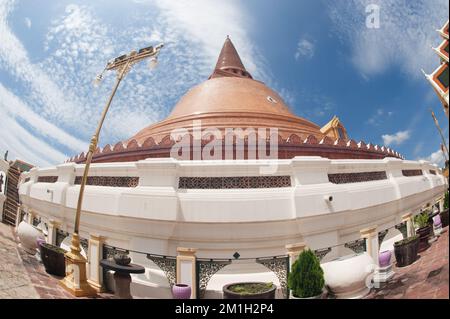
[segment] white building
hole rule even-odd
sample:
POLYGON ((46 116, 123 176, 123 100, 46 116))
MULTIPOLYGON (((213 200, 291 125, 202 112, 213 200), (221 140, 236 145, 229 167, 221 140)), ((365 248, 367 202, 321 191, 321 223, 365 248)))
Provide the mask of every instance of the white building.
MULTIPOLYGON (((90 259, 89 274, 91 282, 102 284, 98 259, 106 256, 113 247, 129 250, 134 263, 146 265, 146 274, 133 276, 132 294, 144 297, 170 297, 170 285, 176 277, 195 286, 195 296, 218 297, 225 283, 244 280, 271 281, 285 288, 285 262, 304 244, 324 255, 322 262, 353 253, 361 244, 361 236, 369 254, 375 258, 378 254, 378 235, 382 232, 385 241, 399 237, 400 231, 395 228, 428 203, 433 203, 441 197, 447 186, 441 170, 430 163, 404 160, 398 153, 388 148, 350 140, 344 127, 336 118, 322 129, 315 124, 293 115, 278 94, 252 78, 242 64, 231 42, 227 39, 214 72, 209 80, 189 91, 181 100, 167 119, 144 129, 128 141, 106 146, 96 152, 84 196, 79 236, 91 242, 86 252, 90 259), (222 133, 227 128, 278 128, 278 158, 263 159, 260 153, 255 159, 248 159, 253 146, 246 141, 240 146, 235 143, 232 154, 242 150, 246 159, 226 159, 222 152, 217 160, 194 160, 195 144, 191 149, 191 159, 185 160, 170 157, 170 150, 176 141, 170 140, 170 131, 183 126, 195 138, 195 123, 200 119, 203 127, 217 127, 222 133), (183 256, 175 268, 177 254, 183 256), (196 255, 197 264, 189 261, 196 255), (101 247, 102 241, 105 245, 103 257, 101 247)), ((83 153, 66 163, 48 168, 36 168, 23 175, 19 190, 23 211, 41 219, 49 229, 48 241, 59 244, 66 234, 73 231, 75 215, 84 158, 83 153)), ((210 139, 203 136, 199 149, 205 149, 210 139)))

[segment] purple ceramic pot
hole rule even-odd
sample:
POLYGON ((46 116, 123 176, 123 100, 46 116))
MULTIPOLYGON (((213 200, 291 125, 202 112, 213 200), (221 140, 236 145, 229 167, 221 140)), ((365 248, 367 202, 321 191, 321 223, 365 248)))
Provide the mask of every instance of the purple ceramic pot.
POLYGON ((190 299, 191 297, 191 288, 189 285, 185 284, 176 284, 172 286, 172 292, 174 299, 190 299))
POLYGON ((41 243, 46 243, 46 240, 41 238, 38 238, 37 237, 36 242, 39 250, 41 243))
POLYGON ((382 267, 386 267, 390 265, 391 257, 391 251, 387 250, 389 251, 384 251, 379 253, 379 266, 382 267))
POLYGON ((433 222, 434 226, 438 226, 441 225, 441 219, 439 214, 433 217, 433 222))

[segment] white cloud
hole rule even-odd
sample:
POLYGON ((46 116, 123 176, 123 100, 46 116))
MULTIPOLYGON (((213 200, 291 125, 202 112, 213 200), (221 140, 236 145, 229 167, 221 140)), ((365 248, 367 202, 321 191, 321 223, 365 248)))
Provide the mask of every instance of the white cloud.
POLYGON ((8 90, 0 83, 0 110, 2 110, 2 115, 8 115, 26 122, 28 126, 32 127, 35 131, 49 139, 52 139, 64 146, 75 151, 81 151, 87 149, 87 143, 84 142, 74 137, 43 118, 37 114, 15 95, 8 90))
POLYGON ((383 143, 387 146, 395 145, 399 145, 410 138, 410 131, 408 130, 406 131, 400 131, 392 135, 387 134, 383 135, 382 134, 383 143))
POLYGON ((243 62, 246 67, 252 75, 265 81, 267 77, 261 64, 263 59, 255 47, 247 34, 250 24, 249 16, 244 13, 243 9, 238 1, 201 0, 193 1, 184 0, 174 1, 156 0, 155 2, 161 10, 161 14, 167 18, 169 23, 173 24, 176 28, 180 28, 186 32, 200 43, 202 50, 209 59, 209 64, 213 65, 227 35, 229 35, 236 46, 243 62))
POLYGON ((31 28, 32 24, 31 19, 27 17, 24 19, 24 21, 25 25, 29 28, 31 28))
MULTIPOLYGON (((92 87, 92 80, 109 59, 134 49, 164 41, 166 45, 161 53, 159 68, 150 73, 144 63, 136 65, 119 88, 101 134, 100 146, 127 139, 142 128, 163 118, 184 92, 207 78, 214 66, 216 59, 227 34, 231 36, 245 65, 255 78, 271 83, 271 77, 266 69, 264 60, 247 35, 250 22, 237 1, 222 2, 201 0, 196 2, 178 1, 137 1, 146 8, 128 14, 133 24, 122 21, 112 24, 104 21, 95 6, 69 4, 63 12, 52 18, 44 43, 46 57, 41 60, 31 60, 25 46, 9 26, 9 19, 21 18, 13 15, 15 0, 0 1, 0 70, 16 83, 15 92, 20 92, 20 99, 2 84, 0 109, 6 111, 5 128, 9 133, 2 136, 0 147, 9 149, 10 153, 34 164, 42 165, 55 164, 63 161, 62 148, 69 157, 82 151, 95 128, 103 106, 109 94, 115 77, 111 74, 106 76, 103 85, 95 91, 92 87)), ((22 17, 27 25, 29 18, 22 17)))
POLYGON ((447 0, 425 0, 409 1, 387 0, 350 0, 330 2, 329 14, 336 27, 335 32, 342 40, 351 44, 352 55, 351 59, 355 66, 365 75, 374 75, 384 72, 394 65, 399 65, 406 74, 413 77, 421 78, 420 68, 430 71, 436 67, 437 57, 429 47, 438 45, 441 40, 435 30, 441 27, 448 18, 449 4, 447 0), (378 4, 380 8, 380 29, 370 29, 366 27, 365 22, 367 15, 365 9, 368 4, 378 4))
POLYGON ((378 126, 384 122, 387 118, 392 116, 395 113, 392 111, 385 111, 384 109, 380 108, 376 110, 376 111, 366 122, 366 123, 374 126, 378 126))
POLYGON ((441 167, 441 168, 445 166, 445 160, 443 152, 440 149, 424 158, 420 158, 417 160, 425 160, 437 165, 437 166, 441 167))
POLYGON ((2 40, 0 43, 0 62, 9 73, 30 87, 30 94, 39 109, 39 113, 49 116, 61 121, 70 122, 73 117, 80 116, 79 109, 73 102, 76 96, 71 96, 70 92, 63 92, 46 72, 39 66, 30 62, 27 51, 19 40, 12 32, 8 25, 7 18, 13 7, 14 1, 5 1, 0 3, 0 37, 2 40))
POLYGON ((314 56, 315 52, 315 44, 305 38, 302 39, 301 38, 297 44, 297 49, 295 55, 295 59, 298 60, 302 57, 309 59, 310 59, 314 56))

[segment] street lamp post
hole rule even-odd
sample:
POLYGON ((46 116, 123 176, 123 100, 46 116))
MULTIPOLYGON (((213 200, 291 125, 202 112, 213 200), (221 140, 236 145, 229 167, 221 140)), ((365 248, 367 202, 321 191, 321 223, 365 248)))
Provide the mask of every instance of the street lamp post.
MULTIPOLYGON (((91 296, 96 294, 96 290, 89 285, 87 281, 86 270, 86 265, 87 261, 81 254, 79 235, 79 230, 80 218, 82 207, 84 191, 88 176, 90 165, 95 151, 97 147, 100 132, 107 113, 117 90, 123 78, 130 70, 133 65, 145 59, 150 58, 152 67, 156 62, 157 57, 163 44, 153 47, 142 48, 138 51, 133 51, 126 55, 122 55, 107 63, 105 70, 112 70, 117 71, 116 81, 111 94, 102 113, 101 117, 96 130, 91 139, 86 159, 83 176, 81 182, 76 212, 73 236, 72 237, 70 251, 65 254, 66 266, 66 276, 60 282, 64 288, 76 296, 91 296)), ((99 75, 96 80, 101 80, 103 75, 99 75)))

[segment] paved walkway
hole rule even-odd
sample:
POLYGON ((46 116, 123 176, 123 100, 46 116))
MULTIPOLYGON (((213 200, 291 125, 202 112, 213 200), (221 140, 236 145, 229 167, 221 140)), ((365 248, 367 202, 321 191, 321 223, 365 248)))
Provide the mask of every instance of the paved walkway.
MULTIPOLYGON (((13 228, 7 225, 0 223, 0 299, 5 298, 14 298, 27 299, 31 298, 48 299, 70 299, 74 298, 71 294, 65 291, 59 284, 60 277, 47 274, 43 265, 38 259, 37 255, 33 256, 27 253, 21 248, 17 246, 17 240, 13 235, 13 228)), ((94 298, 111 298, 112 295, 103 293, 94 298)))
POLYGON ((415 262, 409 266, 398 268, 394 266, 394 272, 396 273, 393 278, 384 288, 373 291, 367 298, 384 299, 449 299, 449 231, 447 226, 437 241, 433 242, 429 248, 420 254, 420 258, 415 262))
POLYGON ((39 295, 35 289, 31 281, 19 255, 16 243, 12 235, 11 228, 4 224, 0 223, 0 299, 21 298, 19 299, 39 298, 39 295))
MULTIPOLYGON (((11 227, 0 223, 0 299, 17 298, 65 299, 74 297, 58 285, 61 278, 47 274, 42 264, 36 257, 28 254, 18 246, 11 227)), ((441 299, 449 299, 449 234, 447 226, 436 242, 432 243, 431 247, 420 254, 420 258, 410 266, 399 268, 394 267, 395 276, 384 288, 373 291, 367 298, 384 299, 417 298, 424 299, 428 298, 441 299)), ((96 298, 111 298, 111 294, 100 294, 96 298)))

